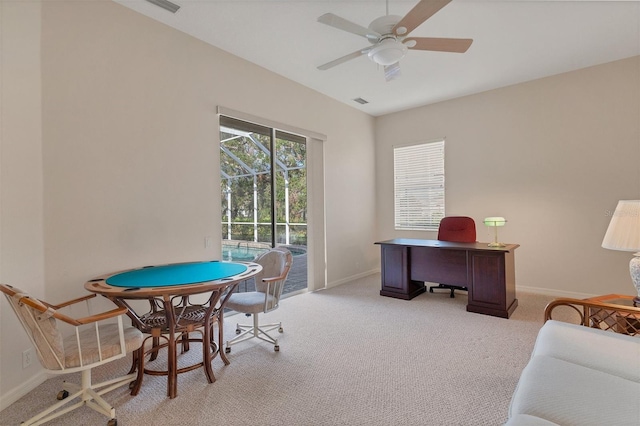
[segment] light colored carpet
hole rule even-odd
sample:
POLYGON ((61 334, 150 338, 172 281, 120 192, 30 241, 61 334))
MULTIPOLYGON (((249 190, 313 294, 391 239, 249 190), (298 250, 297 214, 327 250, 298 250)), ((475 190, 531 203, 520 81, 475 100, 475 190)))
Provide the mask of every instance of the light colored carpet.
MULTIPOLYGON (((125 386, 105 395, 116 408, 119 426, 190 425, 499 425, 506 421, 509 403, 521 372, 528 360, 538 331, 543 323, 543 309, 551 297, 518 293, 519 306, 509 320, 466 312, 467 295, 461 292, 452 300, 446 292, 421 295, 410 301, 379 296, 380 276, 375 275, 328 290, 299 295, 283 300, 279 309, 261 317, 265 321, 281 320, 285 331, 280 336, 280 352, 274 352, 271 345, 255 339, 233 346, 228 367, 217 357, 213 364, 217 382, 208 384, 201 368, 178 376, 178 398, 166 398, 166 377, 146 376, 139 395, 131 398, 125 386)), ((62 378, 54 377, 0 413, 0 425, 18 424, 26 413, 35 413, 53 403, 62 378)), ((54 425, 106 425, 106 418, 83 407, 50 423, 54 425)), ((125 373, 129 365, 127 359, 102 367, 94 373, 94 379, 125 373)), ((247 322, 244 316, 234 315, 226 318, 225 331, 233 337, 236 321, 247 322)), ((180 357, 182 366, 199 355, 200 346, 192 345, 192 350, 180 357)))

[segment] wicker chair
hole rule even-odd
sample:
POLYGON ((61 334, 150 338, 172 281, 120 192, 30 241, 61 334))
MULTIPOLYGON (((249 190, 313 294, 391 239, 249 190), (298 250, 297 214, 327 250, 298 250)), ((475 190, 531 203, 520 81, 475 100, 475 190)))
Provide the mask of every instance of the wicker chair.
POLYGON ((279 352, 279 346, 277 338, 271 336, 269 332, 276 329, 282 334, 283 330, 281 323, 259 324, 258 314, 262 312, 266 313, 278 308, 281 295, 289 272, 292 265, 292 255, 287 249, 277 247, 261 255, 254 261, 263 267, 262 272, 255 277, 256 291, 230 294, 226 307, 248 315, 253 315, 253 323, 249 325, 238 324, 236 330, 237 336, 226 342, 225 352, 230 353, 232 345, 255 337, 270 343, 274 344, 274 350, 279 352))
MULTIPOLYGON (((567 322, 578 323, 586 327, 597 328, 607 331, 636 336, 640 336, 640 307, 619 305, 605 302, 586 299, 558 298, 549 303, 545 308, 544 317, 545 321, 552 320, 554 312, 560 318, 564 315, 570 320, 560 319, 567 322)), ((631 301, 633 296, 612 295, 621 298, 626 298, 631 301)))
POLYGON ((39 361, 48 373, 63 374, 81 372, 82 384, 63 382, 63 390, 58 395, 59 402, 22 423, 24 425, 39 425, 84 405, 109 417, 108 426, 117 426, 115 410, 101 395, 116 388, 134 381, 141 372, 128 374, 118 378, 95 384, 91 383, 91 372, 93 368, 123 357, 128 353, 139 350, 142 343, 142 333, 134 327, 124 327, 122 318, 127 312, 127 308, 119 308, 81 318, 73 318, 62 313, 58 310, 94 298, 95 293, 57 305, 53 305, 34 298, 17 288, 0 284, 0 290, 6 297, 28 335, 36 350, 39 361), (71 326, 76 332, 64 338, 61 329, 63 323, 71 326), (80 398, 74 405, 67 405, 76 398, 80 398))

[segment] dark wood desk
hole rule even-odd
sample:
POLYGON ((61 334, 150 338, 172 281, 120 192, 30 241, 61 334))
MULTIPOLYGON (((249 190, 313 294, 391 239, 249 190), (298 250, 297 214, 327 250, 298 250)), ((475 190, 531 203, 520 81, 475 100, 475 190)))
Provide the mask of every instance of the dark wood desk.
POLYGON ((382 286, 380 295, 409 300, 426 291, 425 282, 437 283, 468 287, 468 300, 467 311, 501 317, 508 318, 516 308, 518 303, 515 297, 515 282, 514 251, 520 245, 508 244, 502 248, 488 247, 488 243, 456 243, 436 240, 395 239, 374 243, 381 245, 382 286))

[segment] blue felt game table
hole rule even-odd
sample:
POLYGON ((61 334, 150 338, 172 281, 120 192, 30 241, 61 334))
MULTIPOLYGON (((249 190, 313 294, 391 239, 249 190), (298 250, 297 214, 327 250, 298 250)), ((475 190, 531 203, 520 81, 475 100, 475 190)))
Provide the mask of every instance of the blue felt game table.
POLYGON ((104 281, 111 286, 130 288, 141 288, 160 287, 204 283, 228 278, 245 272, 249 268, 245 264, 229 262, 221 262, 214 261, 210 262, 194 262, 179 264, 172 264, 138 269, 124 272, 112 275, 104 281))
POLYGON ((263 269, 259 264, 251 262, 237 262, 205 261, 180 263, 143 267, 106 274, 85 282, 85 290, 107 297, 117 305, 128 309, 128 315, 134 325, 149 336, 144 339, 153 339, 152 349, 147 349, 142 345, 142 355, 136 358, 139 373, 132 389, 132 395, 137 394, 142 383, 143 373, 155 375, 164 375, 168 376, 167 395, 171 398, 177 397, 177 374, 203 366, 209 383, 215 381, 211 364, 214 357, 219 355, 226 365, 230 363, 224 352, 219 350, 224 344, 223 323, 224 304, 239 282, 255 277, 263 269), (189 342, 202 342, 203 361, 190 366, 178 368, 177 361, 177 345, 182 343, 184 352, 189 350, 189 342), (145 355, 155 359, 159 350, 167 347, 167 369, 161 371, 145 368, 145 355), (140 315, 129 303, 130 299, 143 299, 149 301, 150 311, 140 315), (195 303, 188 297, 200 294, 206 302, 195 303), (218 323, 218 343, 212 337, 213 325, 218 323), (200 339, 190 335, 196 331, 200 333, 200 339), (162 338, 166 343, 160 344, 162 338))
POLYGON ((261 270, 260 265, 252 262, 239 262, 206 261, 202 262, 189 262, 143 267, 106 274, 88 281, 85 285, 86 290, 109 297, 120 297, 128 299, 140 298, 145 299, 150 296, 195 294, 205 292, 222 285, 239 282, 252 277, 261 270))

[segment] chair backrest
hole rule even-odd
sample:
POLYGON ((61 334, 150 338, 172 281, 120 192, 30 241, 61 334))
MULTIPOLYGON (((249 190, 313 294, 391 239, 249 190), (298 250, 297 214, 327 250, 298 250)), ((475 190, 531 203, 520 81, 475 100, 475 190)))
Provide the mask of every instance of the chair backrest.
POLYGON ((50 370, 60 370, 64 369, 64 365, 65 355, 64 351, 63 336, 58 327, 56 319, 53 317, 55 310, 51 308, 41 301, 30 296, 25 292, 13 286, 5 285, 0 284, 0 289, 5 295, 11 306, 18 317, 22 325, 36 349, 38 357, 43 367, 50 370))
POLYGON ((276 247, 262 254, 254 261, 262 266, 262 271, 255 276, 256 291, 267 294, 265 305, 265 312, 272 310, 277 308, 284 286, 293 262, 290 251, 280 247, 276 247))
POLYGON ((461 216, 449 216, 442 219, 439 226, 438 236, 438 240, 454 242, 476 242, 476 229, 475 222, 471 217, 461 216))

